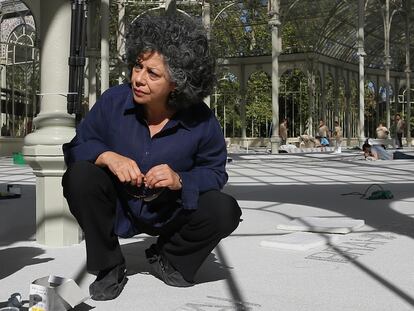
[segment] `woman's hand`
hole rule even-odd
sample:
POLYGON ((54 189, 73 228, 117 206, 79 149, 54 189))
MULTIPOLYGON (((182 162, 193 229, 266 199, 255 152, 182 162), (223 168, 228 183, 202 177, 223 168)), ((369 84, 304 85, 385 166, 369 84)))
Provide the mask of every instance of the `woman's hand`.
POLYGON ((182 186, 179 175, 174 171, 166 164, 162 164, 153 167, 145 174, 144 179, 146 186, 150 188, 154 188, 167 187, 172 190, 181 190, 182 186))
POLYGON ((99 155, 95 163, 96 165, 106 167, 118 178, 120 182, 124 183, 126 182, 132 185, 141 185, 143 181, 143 175, 135 161, 129 158, 114 152, 106 151, 99 155))

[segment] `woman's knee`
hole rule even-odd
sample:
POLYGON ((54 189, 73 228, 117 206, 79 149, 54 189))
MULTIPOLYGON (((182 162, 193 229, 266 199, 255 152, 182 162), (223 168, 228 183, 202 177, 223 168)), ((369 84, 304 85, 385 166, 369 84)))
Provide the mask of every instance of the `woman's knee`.
POLYGON ((86 194, 95 192, 95 190, 103 185, 108 184, 113 184, 108 174, 101 168, 90 162, 86 161, 80 161, 74 163, 70 165, 63 176, 62 180, 62 184, 64 192, 64 196, 66 197, 70 195, 76 194, 81 196, 86 194))
POLYGON ((235 230, 238 226, 240 222, 240 218, 242 213, 240 208, 236 200, 231 196, 225 193, 218 191, 210 191, 200 195, 200 206, 205 205, 208 214, 210 218, 214 223, 218 230, 224 234, 224 235, 228 235, 235 230))

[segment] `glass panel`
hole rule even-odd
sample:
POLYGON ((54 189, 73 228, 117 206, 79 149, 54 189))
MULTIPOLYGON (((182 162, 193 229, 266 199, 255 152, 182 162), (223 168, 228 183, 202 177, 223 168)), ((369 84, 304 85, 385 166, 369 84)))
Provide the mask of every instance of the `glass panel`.
POLYGON ((1 95, 0 116, 1 136, 23 137, 33 130, 32 120, 39 110, 39 106, 36 94, 39 88, 39 72, 38 51, 34 44, 36 36, 33 17, 29 14, 30 12, 26 6, 19 1, 13 1, 14 4, 22 4, 20 5, 10 6, 10 3, 3 2, 10 7, 4 9, 9 13, 2 15, 0 34, 1 38, 0 47, 0 77, 1 95))

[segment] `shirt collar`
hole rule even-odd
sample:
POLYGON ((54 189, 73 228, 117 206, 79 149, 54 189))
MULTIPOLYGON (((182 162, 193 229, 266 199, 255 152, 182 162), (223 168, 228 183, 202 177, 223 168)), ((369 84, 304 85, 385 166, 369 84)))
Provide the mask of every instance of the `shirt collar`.
POLYGON ((184 110, 177 111, 170 121, 173 121, 175 124, 179 124, 184 128, 188 130, 190 130, 191 127, 190 126, 191 114, 189 113, 189 109, 182 109, 184 110))
MULTIPOLYGON (((191 126, 190 127, 191 121, 191 114, 190 109, 182 109, 184 110, 177 111, 170 120, 165 128, 172 128, 180 124, 184 129, 190 130, 191 126)), ((143 106, 141 105, 135 104, 133 99, 131 85, 129 84, 130 91, 125 101, 124 108, 124 115, 135 114, 139 120, 145 122, 143 106)))

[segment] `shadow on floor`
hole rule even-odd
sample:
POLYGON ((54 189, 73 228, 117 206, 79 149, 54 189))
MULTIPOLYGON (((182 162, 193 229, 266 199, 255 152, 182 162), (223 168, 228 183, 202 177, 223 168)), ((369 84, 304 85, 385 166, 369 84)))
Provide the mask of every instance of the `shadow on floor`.
MULTIPOLYGON (((359 195, 343 195, 354 192, 363 193, 369 185, 363 184, 337 185, 271 185, 249 186, 226 186, 225 192, 234 196, 238 200, 253 201, 276 202, 262 208, 246 208, 258 211, 268 213, 269 217, 274 212, 276 217, 280 215, 280 208, 276 207, 281 204, 292 204, 318 208, 342 214, 342 215, 357 219, 363 219, 366 225, 374 228, 399 234, 414 238, 414 219, 408 215, 401 213, 392 208, 392 204, 398 201, 411 200, 414 196, 412 190, 414 187, 414 183, 394 184, 380 183, 384 188, 391 191, 394 195, 394 198, 390 200, 371 200, 361 199, 359 195)), ((281 209, 285 212, 289 210, 281 209)), ((311 216, 320 216, 315 214, 311 216)))
MULTIPOLYGON (((128 275, 133 275, 138 273, 151 274, 151 268, 145 256, 145 249, 149 248, 151 244, 156 243, 156 237, 146 237, 139 241, 126 244, 121 246, 127 265, 128 275)), ((225 279, 229 276, 229 270, 232 267, 228 267, 221 264, 212 252, 206 259, 197 274, 195 278, 196 283, 203 283, 212 282, 225 279)))
MULTIPOLYGON (((394 208, 393 203, 405 202, 412 205, 414 184, 410 183, 401 184, 381 183, 384 188, 393 192, 394 198, 390 200, 371 200, 361 199, 360 195, 352 196, 343 194, 356 193, 362 193, 369 185, 364 184, 334 185, 290 185, 226 186, 225 191, 239 200, 262 202, 269 203, 262 207, 243 207, 242 209, 266 213, 268 217, 275 216, 275 226, 283 213, 286 218, 294 218, 295 211, 285 207, 289 204, 312 208, 322 209, 338 213, 356 219, 363 219, 366 225, 372 227, 376 231, 386 231, 414 238, 414 219, 411 214, 403 213, 394 208)), ((412 306, 414 306, 414 297, 383 277, 367 265, 351 258, 342 250, 334 245, 330 245, 337 253, 348 259, 354 266, 391 291, 412 306)), ((311 216, 319 216, 314 210, 311 216)))
POLYGON ((36 190, 34 185, 21 185, 21 197, 16 199, 10 199, 0 200, 0 211, 1 215, 0 220, 0 246, 6 246, 19 241, 28 241, 33 240, 36 230, 36 190))
POLYGON ((0 269, 0 280, 9 276, 20 270, 26 266, 44 263, 55 259, 53 258, 34 258, 45 253, 45 251, 39 248, 33 247, 11 247, 4 249, 0 250, 0 260, 1 264, 0 269))

